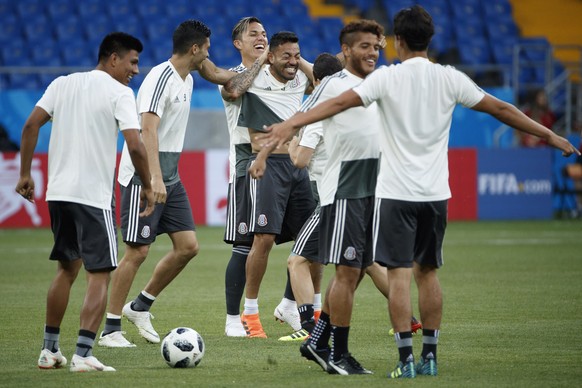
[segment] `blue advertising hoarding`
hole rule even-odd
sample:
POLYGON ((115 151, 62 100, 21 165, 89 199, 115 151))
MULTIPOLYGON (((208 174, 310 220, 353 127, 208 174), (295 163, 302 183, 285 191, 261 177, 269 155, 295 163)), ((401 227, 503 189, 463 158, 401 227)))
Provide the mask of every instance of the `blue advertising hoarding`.
POLYGON ((478 153, 477 174, 478 196, 478 220, 523 219, 549 219, 553 216, 552 201, 552 154, 550 149, 545 148, 537 149, 481 149, 478 153))

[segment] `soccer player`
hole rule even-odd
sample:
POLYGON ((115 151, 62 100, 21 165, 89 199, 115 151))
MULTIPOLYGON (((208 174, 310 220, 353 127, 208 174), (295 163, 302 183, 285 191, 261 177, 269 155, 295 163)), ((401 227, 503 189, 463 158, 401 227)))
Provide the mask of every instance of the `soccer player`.
POLYGON ((382 123, 379 141, 382 152, 380 171, 376 193, 375 260, 387 264, 390 293, 389 311, 400 359, 395 369, 387 374, 392 378, 413 378, 418 374, 435 376, 437 372, 437 348, 442 312, 442 293, 436 270, 442 266, 442 247, 447 217, 447 202, 451 195, 448 180, 447 148, 453 109, 459 103, 472 109, 490 114, 509 126, 545 139, 549 145, 562 151, 565 156, 580 153, 568 140, 530 119, 513 105, 499 100, 480 89, 463 73, 451 67, 438 65, 429 61, 427 51, 434 29, 432 18, 420 5, 398 11, 394 19, 395 48, 402 64, 380 68, 371 74, 358 86, 303 113, 299 113, 287 121, 270 127, 271 133, 259 141, 269 148, 283 143, 296 131, 305 125, 331 117, 351 108, 377 104, 382 123), (410 285, 413 274, 418 288, 420 313, 423 324, 423 346, 419 362, 415 366, 412 345, 410 318, 411 314, 410 285))
MULTIPOLYGON (((129 321, 135 324, 141 336, 151 343, 160 343, 160 338, 150 322, 150 309, 155 299, 185 267, 198 252, 199 248, 190 202, 178 175, 178 164, 182 149, 190 110, 193 81, 190 72, 201 69, 203 63, 207 62, 211 31, 201 21, 187 20, 177 27, 173 35, 173 52, 170 59, 154 67, 145 78, 138 92, 137 100, 144 143, 147 149, 153 189, 157 199, 165 204, 158 205, 152 215, 139 219, 135 216, 139 205, 136 199, 142 189, 143 180, 136 176, 129 157, 128 148, 124 146, 118 177, 122 192, 121 215, 123 240, 126 244, 126 252, 113 278, 109 308, 104 330, 101 334, 99 345, 107 347, 135 347, 121 333, 121 314, 125 315, 129 321), (148 283, 135 299, 125 304, 130 289, 137 271, 148 255, 150 247, 157 235, 167 233, 172 242, 172 249, 158 262, 148 283)), ((205 74, 214 83, 224 83, 232 80, 232 74, 212 65, 205 74)), ((253 71, 258 72, 262 64, 258 62, 253 71)))
POLYGON ((99 371, 116 371, 112 367, 103 365, 92 353, 95 337, 105 311, 110 273, 117 267, 117 238, 112 203, 118 129, 123 134, 134 165, 138 174, 146 183, 136 199, 147 199, 147 207, 141 213, 138 207, 136 215, 148 216, 154 210, 154 196, 151 185, 146 150, 140 138, 138 118, 135 109, 135 98, 131 89, 127 86, 133 76, 139 73, 138 62, 143 45, 136 37, 117 31, 106 36, 100 45, 97 66, 94 71, 73 74, 57 78, 50 84, 26 121, 22 132, 21 169, 16 191, 29 201, 33 201, 34 182, 31 176, 31 163, 40 128, 51 119, 53 120, 48 156, 49 170, 46 198, 50 212, 54 243, 49 259, 58 261, 58 268, 48 292, 43 346, 38 362, 39 368, 47 369, 66 367, 67 359, 62 355, 59 344, 60 326, 68 304, 71 288, 83 264, 87 274, 87 288, 80 316, 80 327, 75 354, 72 358, 70 370, 76 372, 99 371))
MULTIPOLYGON (((287 147, 283 147, 260 163, 268 163, 270 167, 261 181, 250 177, 248 183, 251 201, 249 229, 254 235, 252 246, 246 264, 246 285, 244 309, 242 320, 248 336, 266 338, 259 316, 258 299, 259 288, 266 269, 269 253, 274 243, 281 243, 293 240, 315 207, 310 188, 309 179, 306 171, 295 167, 290 160, 287 147)), ((251 140, 251 146, 253 153, 251 157, 251 168, 259 148, 253 136, 262 130, 263 125, 271 120, 280 121, 289 117, 299 109, 304 95, 312 86, 308 75, 300 69, 300 65, 306 65, 301 59, 297 35, 291 32, 278 32, 271 37, 268 59, 270 65, 262 70, 254 81, 252 86, 242 99, 238 125, 248 128, 251 140)), ((293 330, 300 330, 296 304, 285 309, 295 313, 298 325, 293 330)))
MULTIPOLYGON (((241 107, 242 95, 251 85, 253 78, 245 77, 233 91, 220 87, 227 118, 230 140, 229 160, 230 164, 230 176, 228 198, 227 217, 224 240, 233 245, 232 254, 225 272, 225 288, 227 313, 225 327, 225 335, 237 337, 247 335, 241 321, 240 312, 240 305, 246 282, 245 269, 248 254, 253 241, 248 222, 249 201, 246 183, 246 168, 252 152, 248 129, 238 125, 238 118, 241 107)), ((260 20, 252 15, 241 19, 234 27, 232 33, 232 43, 241 54, 241 64, 231 69, 235 74, 245 72, 260 57, 268 53, 268 45, 266 32, 260 20)), ((275 310, 275 315, 279 320, 286 321, 297 331, 299 323, 299 318, 288 279, 284 298, 275 310), (282 307, 289 304, 289 308, 282 307)), ((252 75, 257 76, 253 71, 252 75)))
MULTIPOLYGON (((323 265, 319 261, 319 226, 320 214, 319 195, 317 186, 320 181, 324 167, 327 161, 327 155, 323 142, 323 129, 320 121, 303 129, 299 137, 294 137, 289 146, 289 154, 294 165, 298 168, 303 168, 307 167, 313 196, 316 203, 316 207, 313 213, 303 226, 297 237, 288 260, 288 268, 301 322, 301 329, 278 339, 282 341, 301 341, 307 338, 311 332, 321 312, 321 280, 323 272, 323 265)), ((322 53, 315 60, 313 64, 313 72, 314 84, 316 88, 324 77, 329 76, 342 70, 343 66, 337 57, 328 53, 322 53)))
MULTIPOLYGON (((335 274, 327 288, 324 304, 319 320, 310 337, 301 347, 301 352, 304 357, 317 362, 331 374, 371 374, 348 351, 348 340, 354 293, 368 266, 372 264, 372 235, 374 192, 380 155, 377 138, 381 123, 374 105, 367 108, 354 109, 323 122, 324 141, 328 157, 321 181, 320 193, 321 209, 319 256, 325 264, 335 264, 335 274), (331 335, 331 350, 328 344, 331 335)), ((345 69, 333 76, 326 79, 304 104, 301 110, 306 110, 358 84, 374 70, 379 56, 384 30, 378 23, 368 20, 359 20, 346 25, 340 33, 341 48, 345 61, 345 69)))

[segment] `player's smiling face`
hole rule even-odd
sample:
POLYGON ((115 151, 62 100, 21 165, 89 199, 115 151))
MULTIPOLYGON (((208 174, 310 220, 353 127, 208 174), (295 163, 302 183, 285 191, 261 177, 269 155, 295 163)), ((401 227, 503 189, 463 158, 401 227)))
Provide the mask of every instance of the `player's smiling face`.
POLYGON ((243 33, 240 41, 241 43, 241 50, 243 54, 249 56, 254 60, 260 57, 261 55, 267 48, 268 41, 265 29, 260 23, 254 22, 249 24, 247 30, 243 33))
POLYGON ((297 73, 301 57, 298 43, 288 42, 276 47, 269 55, 270 68, 271 72, 276 79, 281 82, 287 82, 294 79, 297 73))
POLYGON ((366 32, 358 32, 355 36, 354 43, 347 48, 347 52, 344 51, 347 67, 349 71, 363 78, 364 78, 375 69, 379 57, 380 43, 378 38, 375 34, 366 32))
POLYGON ((121 57, 116 55, 114 73, 111 74, 114 79, 127 86, 131 80, 135 75, 139 74, 138 61, 139 63, 139 53, 135 50, 130 50, 121 57))

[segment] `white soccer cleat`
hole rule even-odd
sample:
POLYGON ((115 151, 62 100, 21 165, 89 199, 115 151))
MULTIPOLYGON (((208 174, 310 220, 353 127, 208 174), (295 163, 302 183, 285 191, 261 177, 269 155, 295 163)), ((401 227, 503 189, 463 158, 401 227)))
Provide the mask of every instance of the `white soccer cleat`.
POLYGON ((70 372, 83 372, 102 371, 107 372, 116 371, 113 367, 102 364, 96 357, 92 356, 86 357, 82 357, 76 354, 71 358, 70 372))
POLYGON ((57 369, 63 367, 67 365, 67 360, 61 353, 59 349, 54 353, 47 349, 43 349, 40 354, 38 361, 38 367, 42 369, 57 369))
POLYGON ((248 335, 247 334, 240 320, 236 321, 231 321, 230 322, 228 318, 227 319, 225 326, 225 335, 229 337, 245 337, 248 335))
POLYGON ((283 322, 285 322, 291 326, 294 331, 298 331, 302 329, 301 325, 299 313, 296 309, 285 309, 281 307, 280 303, 275 309, 273 314, 276 320, 283 322))
POLYGON ((104 336, 102 331, 99 339, 98 344, 103 347, 116 348, 127 348, 136 347, 136 345, 128 341, 124 336, 125 332, 119 331, 115 331, 111 333, 104 336))
POLYGON ((138 328, 139 334, 149 342, 152 343, 160 343, 160 337, 151 324, 150 317, 154 318, 149 311, 135 311, 131 309, 131 301, 123 307, 122 312, 123 315, 138 328))

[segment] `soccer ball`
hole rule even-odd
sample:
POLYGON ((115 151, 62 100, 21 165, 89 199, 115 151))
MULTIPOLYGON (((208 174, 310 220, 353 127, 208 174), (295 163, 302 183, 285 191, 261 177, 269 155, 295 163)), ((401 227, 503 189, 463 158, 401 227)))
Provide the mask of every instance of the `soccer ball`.
POLYGON ((197 366, 200 362, 204 354, 205 348, 203 339, 198 332, 193 329, 184 327, 179 327, 170 331, 163 339, 161 345, 161 352, 162 356, 168 365, 175 368, 191 368, 197 366))

